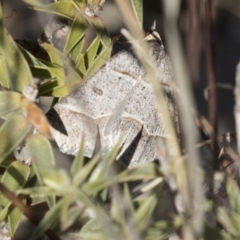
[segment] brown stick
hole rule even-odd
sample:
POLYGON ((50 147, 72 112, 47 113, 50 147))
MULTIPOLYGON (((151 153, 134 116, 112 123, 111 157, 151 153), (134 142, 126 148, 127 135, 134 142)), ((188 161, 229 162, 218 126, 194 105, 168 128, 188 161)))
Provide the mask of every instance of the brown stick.
POLYGON ((206 70, 207 74, 208 92, 208 115, 209 121, 213 127, 213 131, 211 135, 211 146, 213 158, 213 168, 216 170, 220 169, 219 168, 218 155, 218 148, 216 138, 218 130, 218 119, 217 114, 218 116, 217 107, 217 99, 216 78, 215 69, 214 48, 213 25, 213 17, 212 0, 205 0, 205 22, 206 50, 205 52, 206 56, 206 70))
POLYGON ((238 155, 240 155, 240 63, 238 63, 236 70, 235 87, 235 104, 234 108, 235 124, 236 129, 237 147, 238 155))
POLYGON ((192 80, 195 88, 197 88, 198 82, 199 71, 199 67, 200 53, 202 45, 201 20, 201 2, 198 0, 187 0, 188 8, 187 26, 186 39, 187 42, 186 45, 187 56, 188 64, 192 80))
MULTIPOLYGON (((17 196, 16 196, 7 188, 1 183, 0 184, 0 191, 20 210, 33 224, 38 225, 40 221, 40 220, 29 207, 25 206, 17 196)), ((49 239, 54 240, 61 240, 52 230, 48 229, 45 233, 49 238, 49 239)))

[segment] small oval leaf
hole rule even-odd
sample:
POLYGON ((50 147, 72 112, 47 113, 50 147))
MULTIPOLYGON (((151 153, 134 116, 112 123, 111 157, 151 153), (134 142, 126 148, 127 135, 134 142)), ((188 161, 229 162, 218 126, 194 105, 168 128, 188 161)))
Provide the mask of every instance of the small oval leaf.
POLYGON ((51 13, 70 19, 73 19, 75 14, 75 8, 72 2, 70 1, 61 1, 55 2, 51 4, 43 4, 38 0, 25 0, 23 1, 33 6, 35 10, 51 13))
POLYGON ((74 20, 70 29, 70 33, 69 33, 68 37, 64 50, 64 55, 70 54, 68 53, 71 51, 83 37, 85 34, 87 27, 87 23, 85 19, 79 14, 77 14, 74 20))
MULTIPOLYGON (((15 161, 7 168, 3 175, 1 179, 1 181, 10 191, 15 192, 23 187, 27 180, 30 174, 30 167, 27 165, 19 161, 15 161)), ((6 206, 10 201, 9 199, 2 195, 4 194, 0 193, 0 199, 1 205, 6 206)))
MULTIPOLYGON (((52 169, 55 165, 54 155, 53 154, 51 145, 48 139, 42 135, 40 134, 34 134, 30 136, 29 136, 27 140, 27 146, 32 159, 34 168, 36 167, 35 171, 38 175, 38 169, 44 169, 44 168, 48 169, 52 169)), ((41 179, 41 177, 38 178, 41 179)))
POLYGON ((140 28, 142 28, 143 20, 143 1, 141 0, 131 0, 131 3, 133 10, 134 13, 140 28))
MULTIPOLYGON (((12 205, 11 205, 9 209, 8 220, 8 225, 10 236, 13 237, 18 227, 21 220, 21 218, 23 214, 19 209, 12 205)), ((26 200, 25 199, 22 201, 25 205, 26 204, 26 200)))
POLYGON ((101 35, 97 35, 88 48, 86 52, 84 57, 86 66, 87 68, 88 69, 91 64, 97 56, 98 51, 100 47, 101 37, 101 35))
MULTIPOLYGON (((32 160, 32 164, 37 177, 40 184, 43 185, 44 173, 41 169, 53 169, 55 165, 55 161, 51 145, 48 139, 42 135, 40 134, 35 134, 28 137, 27 142, 27 146, 32 160)), ((54 204, 56 199, 48 197, 48 202, 49 206, 55 205, 54 204)))
POLYGON ((85 78, 89 78, 90 77, 100 69, 109 59, 111 55, 112 49, 112 44, 102 48, 101 52, 100 52, 96 57, 89 67, 85 75, 85 78))
POLYGON ((4 122, 0 129, 0 143, 1 141, 0 148, 0 163, 20 144, 29 132, 31 128, 31 125, 24 116, 20 115, 14 115, 4 122))
POLYGON ((20 108, 21 107, 21 103, 22 95, 20 93, 9 91, 2 91, 4 92, 0 92, 0 100, 1 98, 0 105, 0 116, 2 116, 6 114, 14 111, 20 108))
MULTIPOLYGON (((12 90, 20 91, 21 92, 24 88, 25 86, 33 84, 33 81, 30 69, 25 59, 17 45, 12 38, 7 32, 6 30, 2 29, 0 29, 2 36, 2 41, 0 41, 0 53, 1 57, 3 57, 5 61, 5 71, 7 70, 7 76, 5 72, 4 82, 6 81, 8 74, 8 83, 5 87, 9 86, 12 90)), ((3 83, 0 78, 0 84, 4 84, 3 83)))

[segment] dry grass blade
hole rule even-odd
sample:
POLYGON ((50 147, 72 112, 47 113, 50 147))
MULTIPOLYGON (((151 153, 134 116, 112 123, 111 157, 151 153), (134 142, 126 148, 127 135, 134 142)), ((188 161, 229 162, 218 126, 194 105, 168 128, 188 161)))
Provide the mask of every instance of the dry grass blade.
POLYGON ((184 205, 187 211, 194 219, 194 231, 191 239, 195 239, 196 236, 201 236, 203 229, 203 219, 204 215, 203 208, 201 207, 204 201, 202 181, 203 181, 201 174, 199 174, 199 158, 198 153, 194 146, 197 142, 198 136, 196 126, 189 110, 194 102, 190 85, 190 81, 185 62, 180 37, 178 30, 177 21, 180 9, 180 0, 172 0, 170 1, 164 0, 165 24, 165 31, 169 53, 172 62, 176 80, 181 95, 177 102, 179 103, 179 113, 182 120, 183 135, 185 142, 187 151, 189 155, 186 164, 186 172, 188 177, 188 181, 185 186, 181 190, 184 197, 184 205))
POLYGON ((240 154, 240 63, 238 63, 236 71, 236 78, 235 97, 235 101, 236 101, 234 110, 235 118, 236 131, 237 145, 238 154, 240 154))

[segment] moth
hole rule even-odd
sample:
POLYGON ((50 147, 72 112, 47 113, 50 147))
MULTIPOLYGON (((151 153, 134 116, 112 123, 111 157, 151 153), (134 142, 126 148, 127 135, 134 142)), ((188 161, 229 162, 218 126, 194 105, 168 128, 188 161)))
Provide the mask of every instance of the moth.
MULTIPOLYGON (((107 154, 121 138, 121 149, 118 157, 127 164, 131 166, 153 161, 157 156, 156 140, 161 139, 164 145, 166 140, 169 136, 162 116, 157 112, 162 110, 157 108, 155 96, 151 85, 146 78, 144 71, 137 57, 137 55, 130 51, 123 50, 114 56, 91 77, 82 84, 66 97, 61 99, 50 111, 47 116, 52 127, 52 134, 61 152, 68 154, 76 155, 79 149, 80 142, 83 136, 85 140, 85 157, 92 157, 97 135, 99 131, 102 154, 107 154)), ((149 50, 153 58, 158 70, 157 74, 166 96, 165 98, 172 118, 178 131, 178 119, 176 107, 174 99, 174 81, 169 58, 164 49, 161 39, 154 34, 148 41, 149 50)))

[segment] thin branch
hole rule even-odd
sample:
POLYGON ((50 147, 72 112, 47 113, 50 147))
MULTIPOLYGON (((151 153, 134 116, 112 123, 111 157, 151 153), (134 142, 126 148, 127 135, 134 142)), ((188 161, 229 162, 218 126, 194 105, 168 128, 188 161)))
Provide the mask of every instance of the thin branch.
POLYGON ((234 109, 235 121, 236 130, 237 146, 238 155, 240 155, 240 63, 238 63, 236 71, 235 88, 235 101, 236 101, 234 109))
POLYGON ((199 71, 199 67, 200 53, 202 45, 201 20, 201 2, 198 0, 187 0, 188 8, 187 26, 186 39, 186 48, 188 64, 192 80, 193 80, 194 87, 197 88, 198 82, 199 71))
MULTIPOLYGON (((0 190, 15 206, 16 207, 34 224, 37 225, 39 224, 40 220, 29 207, 25 206, 18 197, 13 194, 10 190, 1 183, 0 184, 0 190)), ((44 233, 50 238, 48 239, 55 240, 61 240, 53 231, 49 229, 44 233)))
MULTIPOLYGON (((183 189, 180 189, 182 194, 186 217, 186 223, 183 229, 183 239, 197 239, 202 236, 204 229, 204 213, 203 209, 204 196, 202 191, 203 187, 203 180, 202 176, 199 172, 200 164, 199 152, 194 147, 198 140, 198 132, 191 113, 191 109, 195 109, 195 102, 192 93, 191 83, 187 66, 184 56, 183 47, 178 24, 181 2, 180 0, 165 0, 163 3, 164 17, 165 23, 164 27, 165 31, 165 35, 170 56, 173 67, 175 79, 179 90, 179 94, 177 100, 182 127, 182 136, 184 140, 184 144, 189 157, 187 158, 185 164, 186 178, 185 186, 182 184, 183 189), (192 224, 187 223, 188 221, 192 224)), ((184 183, 184 179, 180 181, 184 183)), ((181 178, 183 179, 183 172, 181 178)))
POLYGON ((217 98, 217 94, 215 66, 214 52, 213 21, 213 17, 212 0, 205 0, 205 23, 206 49, 206 69, 207 73, 208 93, 208 115, 209 121, 211 124, 213 128, 213 132, 211 134, 211 141, 212 141, 211 145, 212 153, 214 161, 213 163, 213 167, 215 170, 219 170, 218 151, 217 141, 216 138, 218 130, 218 125, 217 98))

